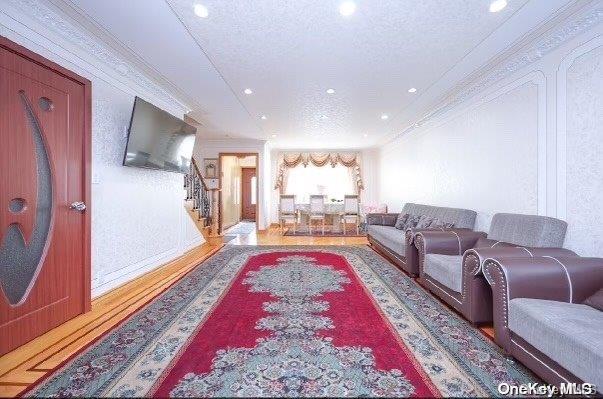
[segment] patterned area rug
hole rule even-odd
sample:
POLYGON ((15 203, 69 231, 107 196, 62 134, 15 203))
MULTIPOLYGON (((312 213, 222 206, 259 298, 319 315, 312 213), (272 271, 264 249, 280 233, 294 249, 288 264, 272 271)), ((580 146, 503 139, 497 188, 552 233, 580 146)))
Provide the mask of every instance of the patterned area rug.
POLYGON ((447 308, 434 299, 393 266, 367 247, 232 247, 226 247, 98 341, 65 363, 28 394, 34 396, 145 396, 164 397, 301 396, 308 397, 335 396, 423 397, 430 396, 497 396, 496 386, 503 381, 514 384, 537 382, 523 367, 505 358, 496 346, 447 308))

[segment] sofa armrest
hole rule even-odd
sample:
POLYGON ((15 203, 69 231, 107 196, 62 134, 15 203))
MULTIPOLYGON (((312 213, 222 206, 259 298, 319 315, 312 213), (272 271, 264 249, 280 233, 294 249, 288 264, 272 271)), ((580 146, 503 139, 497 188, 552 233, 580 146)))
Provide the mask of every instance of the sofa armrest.
POLYGON ((367 225, 384 225, 384 218, 392 218, 397 219, 397 218, 399 214, 397 213, 370 213, 366 215, 366 221, 367 225))
POLYGON ((509 353, 511 340, 511 333, 508 327, 508 315, 509 301, 515 298, 532 298, 576 303, 580 303, 603 286, 603 258, 583 258, 575 256, 565 257, 539 256, 541 257, 510 257, 488 258, 484 260, 483 273, 492 288, 495 337, 496 342, 509 353))
POLYGON ((481 275, 484 261, 489 258, 518 257, 541 257, 545 256, 560 257, 572 257, 579 256, 574 252, 564 248, 538 248, 515 246, 502 246, 498 247, 493 247, 471 248, 465 251, 463 258, 463 265, 472 264, 471 268, 463 268, 468 271, 473 275, 481 275))
POLYGON ((462 255, 466 249, 472 248, 480 237, 485 237, 486 233, 469 230, 454 229, 449 231, 424 231, 418 232, 415 236, 415 244, 421 253, 428 254, 462 255))
POLYGON ((447 232, 454 231, 458 232, 471 231, 473 230, 466 228, 457 228, 453 227, 449 228, 441 227, 431 227, 427 228, 410 228, 405 231, 405 239, 407 245, 412 245, 414 241, 415 236, 419 233, 428 232, 447 232))

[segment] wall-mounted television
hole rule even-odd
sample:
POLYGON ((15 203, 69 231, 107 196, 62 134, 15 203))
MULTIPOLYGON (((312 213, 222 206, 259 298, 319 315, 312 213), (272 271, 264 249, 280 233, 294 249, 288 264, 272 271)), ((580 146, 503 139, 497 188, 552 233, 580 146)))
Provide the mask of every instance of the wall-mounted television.
POLYGON ((128 132, 128 140, 123 165, 151 169, 182 173, 188 173, 195 141, 196 128, 136 96, 128 132))

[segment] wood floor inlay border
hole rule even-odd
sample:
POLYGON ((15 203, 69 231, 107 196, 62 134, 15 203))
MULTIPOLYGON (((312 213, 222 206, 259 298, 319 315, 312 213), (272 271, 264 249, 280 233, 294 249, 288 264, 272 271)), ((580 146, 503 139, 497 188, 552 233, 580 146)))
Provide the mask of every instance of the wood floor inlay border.
POLYGON ((94 343, 97 339, 118 326, 138 310, 145 306, 191 271, 198 265, 218 251, 222 246, 212 246, 205 244, 173 261, 130 282, 126 283, 95 299, 90 312, 73 319, 0 358, 0 397, 9 397, 16 396, 48 373, 54 370, 73 355, 94 343))

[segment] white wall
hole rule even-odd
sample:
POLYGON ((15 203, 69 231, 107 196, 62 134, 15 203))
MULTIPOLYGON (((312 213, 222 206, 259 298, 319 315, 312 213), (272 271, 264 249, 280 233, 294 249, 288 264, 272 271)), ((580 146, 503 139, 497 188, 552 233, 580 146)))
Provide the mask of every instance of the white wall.
POLYGON ((491 69, 492 80, 486 77, 467 88, 472 95, 443 106, 443 110, 380 148, 379 197, 394 211, 399 210, 406 201, 473 209, 478 212, 477 229, 487 230, 493 213, 510 212, 547 215, 567 220, 569 225, 565 246, 585 256, 603 256, 603 148, 603 48, 600 1, 565 20, 491 69), (600 21, 592 27, 593 18, 600 21), (582 29, 587 23, 592 25, 587 29, 582 29))
POLYGON ((270 165, 270 152, 267 142, 263 140, 243 139, 205 139, 196 141, 193 155, 198 164, 202 166, 204 158, 218 158, 219 153, 258 153, 258 184, 260 189, 258 195, 258 206, 259 214, 257 217, 258 229, 263 230, 269 226, 268 219, 270 204, 270 197, 268 194, 268 188, 270 184, 270 176, 271 172, 270 165))
POLYGON ((202 243, 203 239, 183 208, 183 178, 180 174, 123 167, 122 163, 126 142, 126 134, 135 94, 181 118, 188 109, 176 102, 137 71, 130 69, 125 74, 123 68, 129 66, 94 39, 81 32, 54 10, 39 2, 27 5, 27 10, 20 8, 19 2, 3 1, 0 8, 0 34, 89 79, 92 83, 92 201, 88 208, 92 213, 92 292, 95 296, 179 256, 189 249, 202 243))

